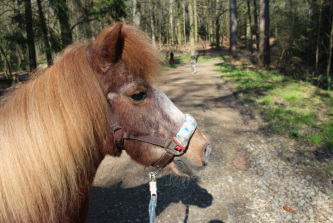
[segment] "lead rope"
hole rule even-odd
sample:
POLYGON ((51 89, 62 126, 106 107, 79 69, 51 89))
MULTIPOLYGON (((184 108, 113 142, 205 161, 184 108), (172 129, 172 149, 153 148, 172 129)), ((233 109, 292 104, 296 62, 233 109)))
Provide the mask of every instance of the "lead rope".
POLYGON ((149 185, 151 197, 149 205, 149 222, 151 223, 155 223, 156 211, 155 211, 157 203, 157 191, 156 172, 151 171, 151 172, 148 173, 149 177, 149 185))

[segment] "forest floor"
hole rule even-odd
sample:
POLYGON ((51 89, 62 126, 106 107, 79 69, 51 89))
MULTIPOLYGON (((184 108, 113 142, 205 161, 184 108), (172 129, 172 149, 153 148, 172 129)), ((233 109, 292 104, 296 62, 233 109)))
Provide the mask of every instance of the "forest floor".
MULTIPOLYGON (((157 181, 158 189, 158 199, 156 213, 156 222, 187 223, 207 222, 211 223, 266 222, 333 222, 333 179, 319 175, 298 161, 303 158, 298 152, 295 143, 289 138, 267 131, 262 130, 265 124, 261 119, 259 112, 249 108, 233 95, 233 91, 218 73, 217 68, 224 60, 196 64, 198 73, 192 75, 190 65, 180 65, 165 72, 161 77, 159 85, 179 108, 184 112, 192 114, 198 122, 198 128, 210 139, 213 149, 209 165, 194 177, 185 180, 167 172, 159 172, 157 181)), ((148 207, 150 196, 147 175, 144 168, 134 162, 124 153, 120 158, 106 157, 99 169, 92 188, 88 223, 117 222, 148 222, 148 207)))

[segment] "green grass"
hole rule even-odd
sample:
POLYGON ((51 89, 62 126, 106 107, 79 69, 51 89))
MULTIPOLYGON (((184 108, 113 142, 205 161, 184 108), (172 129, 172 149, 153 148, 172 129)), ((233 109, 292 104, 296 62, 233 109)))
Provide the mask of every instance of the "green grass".
POLYGON ((279 74, 275 71, 257 71, 250 67, 242 66, 236 66, 223 63, 218 65, 218 69, 223 77, 236 89, 236 93, 242 94, 247 101, 252 101, 251 105, 260 110, 264 120, 268 123, 268 127, 280 134, 286 134, 290 137, 315 146, 322 149, 329 149, 333 153, 333 100, 332 93, 313 86, 309 83, 296 80, 279 74))
MULTIPOLYGON (((327 165, 326 163, 326 167, 328 170, 330 175, 333 176, 333 161, 329 162, 327 165)), ((333 198, 333 195, 332 196, 333 198)))
MULTIPOLYGON (((333 150, 333 120, 331 120, 327 123, 324 123, 321 127, 324 137, 325 137, 325 141, 324 141, 326 149, 327 148, 331 148, 329 149, 333 150)), ((333 172, 333 167, 332 170, 333 172)))

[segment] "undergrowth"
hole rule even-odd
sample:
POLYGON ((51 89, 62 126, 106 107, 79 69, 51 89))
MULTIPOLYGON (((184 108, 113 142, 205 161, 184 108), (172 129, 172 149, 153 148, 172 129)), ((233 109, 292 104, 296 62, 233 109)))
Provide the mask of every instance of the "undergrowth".
MULTIPOLYGON (((326 91, 314 86, 307 82, 295 80, 289 77, 282 75, 275 71, 259 71, 247 66, 238 66, 222 63, 218 65, 221 76, 229 82, 236 91, 235 94, 242 94, 247 101, 252 101, 251 105, 257 108, 261 112, 262 116, 267 123, 270 129, 280 134, 284 134, 301 142, 333 154, 333 96, 332 92, 326 91)), ((327 168, 333 177, 333 162, 327 164, 327 168)))

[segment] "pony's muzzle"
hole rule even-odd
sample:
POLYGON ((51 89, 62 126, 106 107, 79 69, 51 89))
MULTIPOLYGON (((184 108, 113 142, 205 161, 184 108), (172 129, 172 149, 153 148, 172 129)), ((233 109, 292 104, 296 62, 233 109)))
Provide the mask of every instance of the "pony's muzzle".
POLYGON ((202 158, 204 165, 207 165, 209 161, 209 159, 211 152, 211 145, 209 144, 207 144, 204 149, 203 152, 203 156, 202 158))

